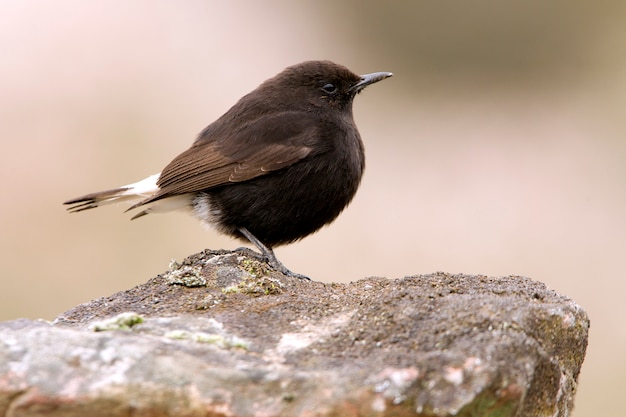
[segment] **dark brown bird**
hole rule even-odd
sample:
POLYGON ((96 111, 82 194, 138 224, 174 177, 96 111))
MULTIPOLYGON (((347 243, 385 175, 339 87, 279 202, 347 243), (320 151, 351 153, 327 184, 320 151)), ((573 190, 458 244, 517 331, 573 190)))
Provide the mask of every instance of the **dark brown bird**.
POLYGON ((203 130, 190 148, 178 156, 159 173, 138 182, 114 189, 89 194, 66 201, 69 212, 77 212, 120 201, 136 202, 129 209, 140 210, 132 219, 152 213, 186 209, 202 221, 214 226, 222 233, 251 242, 260 250, 273 267, 288 275, 303 277, 288 270, 274 255, 272 248, 299 240, 333 221, 354 197, 364 171, 364 156, 363 145, 353 118, 352 107, 354 97, 368 85, 392 76, 390 72, 378 72, 359 76, 342 66, 326 61, 308 61, 289 67, 242 98, 222 116, 203 130))

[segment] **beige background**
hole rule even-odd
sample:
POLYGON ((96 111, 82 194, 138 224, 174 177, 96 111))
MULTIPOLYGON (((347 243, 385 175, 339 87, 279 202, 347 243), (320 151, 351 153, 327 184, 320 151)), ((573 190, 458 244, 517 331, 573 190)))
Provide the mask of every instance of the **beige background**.
POLYGON ((523 274, 573 298, 590 313, 592 324, 588 354, 581 376, 575 416, 625 416, 623 394, 626 363, 625 295, 626 211, 626 3, 604 1, 434 2, 326 1, 292 2, 126 1, 6 1, 0 2, 0 135, 2 147, 1 260, 0 320, 22 317, 50 319, 75 304, 131 287, 165 270, 171 258, 181 259, 204 248, 235 248, 241 244, 206 230, 184 215, 151 216, 131 223, 120 205, 78 215, 67 215, 60 203, 71 197, 132 182, 159 171, 174 156, 188 147, 197 133, 243 95, 286 66, 307 59, 332 59, 358 72, 393 71, 396 77, 374 86, 358 97, 354 112, 366 145, 368 163, 365 179, 354 202, 333 225, 298 243, 276 251, 289 268, 322 281, 347 281, 373 275, 393 277, 442 271, 495 275, 523 274))

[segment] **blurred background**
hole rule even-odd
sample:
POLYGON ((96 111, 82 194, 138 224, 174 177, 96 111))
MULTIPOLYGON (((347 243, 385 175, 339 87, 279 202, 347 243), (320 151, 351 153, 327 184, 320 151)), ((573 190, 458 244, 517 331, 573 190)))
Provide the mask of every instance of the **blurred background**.
POLYGON ((131 223, 122 205, 69 216, 60 203, 72 197, 133 182, 155 173, 191 144, 197 133, 258 84, 289 65, 308 59, 331 59, 359 73, 391 70, 396 76, 370 88, 356 99, 354 113, 366 146, 367 171, 356 199, 333 225, 300 242, 276 251, 287 267, 321 281, 348 282, 367 276, 397 277, 435 272, 528 276, 575 300, 590 314, 592 325, 588 353, 582 371, 574 416, 625 416, 623 375, 626 371, 626 350, 624 258, 626 254, 626 3, 618 1, 387 1, 194 1, 136 0, 131 2, 7 0, 0 2, 0 121, 2 199, 0 209, 2 279, 0 294, 0 320, 22 317, 50 319, 79 303, 127 289, 165 271, 171 258, 180 260, 207 247, 233 249, 241 244, 200 226, 196 220, 182 214, 154 215, 131 223))

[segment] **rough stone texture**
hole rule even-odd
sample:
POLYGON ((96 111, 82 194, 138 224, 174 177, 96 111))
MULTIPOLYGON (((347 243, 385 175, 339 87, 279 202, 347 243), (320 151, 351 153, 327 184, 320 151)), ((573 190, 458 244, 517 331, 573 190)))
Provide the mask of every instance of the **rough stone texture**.
POLYGON ((278 275, 249 250, 236 252, 208 251, 192 256, 141 286, 84 304, 59 316, 53 323, 25 320, 0 323, 0 411, 2 416, 397 416, 567 416, 572 408, 576 382, 586 349, 589 322, 585 312, 572 301, 527 278, 514 276, 497 278, 440 273, 399 279, 369 278, 345 285, 310 282, 278 275))

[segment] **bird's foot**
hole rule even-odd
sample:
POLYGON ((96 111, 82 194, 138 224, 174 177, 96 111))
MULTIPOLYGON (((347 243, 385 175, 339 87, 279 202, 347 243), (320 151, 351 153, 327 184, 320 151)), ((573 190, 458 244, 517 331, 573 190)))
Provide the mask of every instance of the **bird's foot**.
POLYGON ((277 258, 271 248, 266 246, 259 240, 250 232, 245 228, 240 228, 239 231, 252 243, 260 250, 262 255, 266 258, 267 263, 274 269, 286 276, 298 278, 304 280, 311 280, 310 278, 304 275, 292 272, 281 263, 277 258))
POLYGON ((268 254, 263 254, 266 258, 269 265, 274 269, 286 276, 294 277, 299 279, 306 280, 310 281, 311 279, 304 275, 297 273, 293 272, 284 266, 272 253, 270 257, 268 254))

